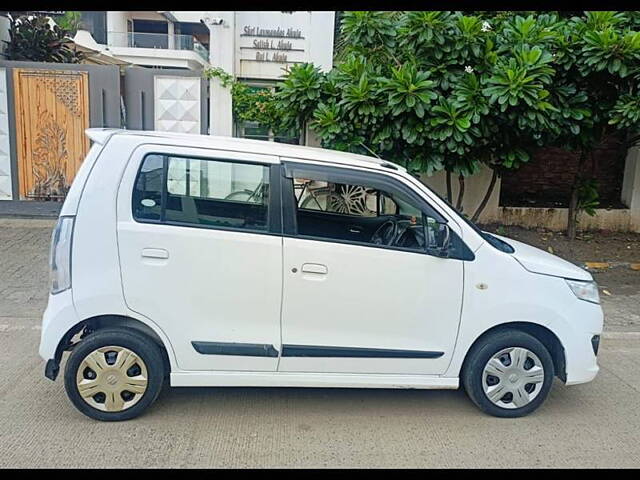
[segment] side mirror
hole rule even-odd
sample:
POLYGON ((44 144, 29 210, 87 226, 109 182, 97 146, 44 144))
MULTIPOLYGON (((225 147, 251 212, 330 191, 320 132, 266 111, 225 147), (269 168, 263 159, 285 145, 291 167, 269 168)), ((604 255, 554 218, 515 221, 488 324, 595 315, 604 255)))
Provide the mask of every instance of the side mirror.
POLYGON ((378 211, 380 215, 399 215, 399 207, 393 199, 388 196, 383 193, 385 192, 378 191, 378 211))
POLYGON ((428 253, 435 256, 446 258, 449 256, 450 243, 451 239, 451 231, 449 226, 445 223, 436 222, 434 219, 428 217, 426 222, 423 223, 425 230, 426 247, 428 253))

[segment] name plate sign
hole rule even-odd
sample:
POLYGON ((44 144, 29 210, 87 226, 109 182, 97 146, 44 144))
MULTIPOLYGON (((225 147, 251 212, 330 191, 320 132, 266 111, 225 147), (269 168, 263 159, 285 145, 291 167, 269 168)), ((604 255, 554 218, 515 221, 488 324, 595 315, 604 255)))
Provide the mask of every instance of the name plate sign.
POLYGON ((242 37, 255 37, 249 46, 241 46, 241 49, 255 50, 245 60, 252 60, 260 62, 267 62, 286 63, 291 62, 288 58, 289 52, 304 52, 304 48, 295 48, 294 40, 304 40, 301 29, 290 27, 285 29, 280 27, 272 28, 265 28, 258 26, 251 26, 247 25, 243 29, 242 37))

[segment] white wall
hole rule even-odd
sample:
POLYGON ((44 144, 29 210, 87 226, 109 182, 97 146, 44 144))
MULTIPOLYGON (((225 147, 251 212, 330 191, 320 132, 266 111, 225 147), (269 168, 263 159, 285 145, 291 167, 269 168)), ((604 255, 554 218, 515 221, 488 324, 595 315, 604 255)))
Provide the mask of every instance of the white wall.
MULTIPOLYGON (((10 22, 8 18, 4 16, 0 16, 0 53, 3 53, 6 48, 7 44, 4 42, 10 40, 9 31, 10 26, 10 22)), ((5 57, 0 57, 1 59, 5 57)))
POLYGON ((640 147, 634 147, 629 149, 626 159, 621 196, 622 202, 630 208, 631 216, 630 221, 635 231, 640 231, 640 147))
POLYGON ((203 11, 170 11, 169 13, 179 22, 184 22, 199 23, 202 18, 204 17, 207 12, 203 11))
MULTIPOLYGON (((223 18, 223 25, 208 25, 210 30, 210 55, 209 62, 212 67, 219 67, 229 73, 234 73, 235 42, 236 38, 235 19, 235 11, 211 11, 206 14, 212 18, 223 18)), ((219 79, 212 79, 210 83, 210 135, 233 136, 232 100, 230 88, 222 86, 219 79)))
POLYGON ((120 32, 127 32, 127 20, 129 17, 129 12, 123 11, 107 11, 107 32, 108 44, 116 46, 126 47, 128 46, 127 37, 120 32), (118 32, 115 34, 112 32, 118 32))
MULTIPOLYGON (((222 25, 209 24, 210 34, 210 63, 212 67, 218 67, 241 78, 252 79, 279 80, 284 73, 283 69, 297 62, 312 62, 325 70, 330 70, 332 65, 334 21, 334 12, 314 12, 302 11, 286 14, 279 11, 264 12, 250 11, 206 11, 202 17, 221 18, 225 21, 222 25), (263 30, 271 30, 274 35, 268 36, 263 30)), ((232 106, 230 90, 222 87, 219 80, 213 79, 210 85, 210 101, 211 135, 233 136, 232 106)), ((182 12, 172 12, 177 19, 187 18, 182 16, 182 12)))
POLYGON ((237 76, 245 78, 264 79, 279 79, 284 73, 284 69, 298 62, 311 62, 327 71, 331 69, 332 65, 334 22, 335 12, 315 11, 298 11, 288 14, 277 11, 242 11, 236 13, 236 50, 235 71, 237 76), (261 36, 259 30, 281 30, 275 36, 261 36))
POLYGON ((328 72, 332 68, 333 64, 334 30, 335 12, 331 11, 312 11, 309 15, 310 29, 309 36, 311 40, 309 44, 309 61, 320 67, 322 71, 328 72))

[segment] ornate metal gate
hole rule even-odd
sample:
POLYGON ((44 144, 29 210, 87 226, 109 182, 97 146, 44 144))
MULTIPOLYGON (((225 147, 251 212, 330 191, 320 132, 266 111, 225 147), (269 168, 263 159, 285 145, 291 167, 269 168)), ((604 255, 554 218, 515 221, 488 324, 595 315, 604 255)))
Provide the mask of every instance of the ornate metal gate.
POLYGON ((84 71, 28 69, 14 68, 16 135, 20 198, 42 200, 63 200, 74 177, 89 149, 89 141, 83 131, 89 127, 88 72, 84 71))

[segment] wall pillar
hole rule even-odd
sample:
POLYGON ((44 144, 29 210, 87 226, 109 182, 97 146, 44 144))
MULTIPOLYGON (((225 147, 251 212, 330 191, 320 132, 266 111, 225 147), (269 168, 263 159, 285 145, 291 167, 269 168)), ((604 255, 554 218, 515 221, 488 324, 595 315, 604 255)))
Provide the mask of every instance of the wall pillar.
POLYGON ((4 16, 0 16, 0 59, 5 58, 4 52, 7 46, 6 42, 10 41, 9 31, 10 27, 10 22, 8 18, 4 16))
POLYGON ((120 47, 128 47, 127 21, 129 17, 128 16, 128 12, 120 11, 107 11, 106 25, 107 35, 107 43, 109 46, 120 47))
POLYGON ((321 141, 319 136, 312 129, 307 126, 306 131, 302 132, 301 136, 303 139, 303 145, 314 147, 321 147, 321 141))
MULTIPOLYGON (((219 67, 228 73, 234 75, 235 57, 235 11, 208 11, 204 20, 210 31, 210 55, 209 62, 213 68, 219 67), (219 25, 213 24, 212 20, 216 18, 223 18, 223 23, 219 25)), ((210 82, 210 135, 233 136, 233 129, 232 97, 230 87, 223 87, 219 78, 212 78, 210 82)))
POLYGON ((176 49, 176 41, 174 23, 170 21, 169 20, 167 25, 168 41, 168 49, 176 49))
POLYGON ((622 203, 629 207, 630 213, 630 230, 640 232, 640 147, 633 147, 628 150, 625 165, 622 189, 621 198, 622 203))

